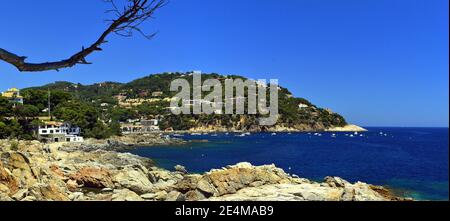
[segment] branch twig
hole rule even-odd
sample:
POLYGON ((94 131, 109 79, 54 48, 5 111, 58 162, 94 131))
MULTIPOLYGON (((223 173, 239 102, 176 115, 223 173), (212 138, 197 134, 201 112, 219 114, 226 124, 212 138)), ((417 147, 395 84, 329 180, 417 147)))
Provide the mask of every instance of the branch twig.
POLYGON ((20 72, 36 72, 52 70, 60 71, 60 69, 72 67, 78 64, 92 64, 86 61, 87 56, 96 51, 101 51, 100 45, 107 43, 106 38, 112 33, 122 36, 131 37, 135 31, 150 39, 155 34, 146 35, 139 27, 143 22, 152 17, 154 12, 167 4, 167 0, 126 0, 128 4, 124 7, 123 11, 119 9, 113 0, 103 0, 111 5, 111 9, 106 12, 109 13, 115 13, 116 18, 110 21, 110 25, 92 45, 86 48, 83 47, 80 51, 76 53, 69 58, 61 61, 40 63, 28 63, 24 61, 28 58, 26 57, 17 55, 4 49, 0 48, 0 59, 16 67, 20 72))

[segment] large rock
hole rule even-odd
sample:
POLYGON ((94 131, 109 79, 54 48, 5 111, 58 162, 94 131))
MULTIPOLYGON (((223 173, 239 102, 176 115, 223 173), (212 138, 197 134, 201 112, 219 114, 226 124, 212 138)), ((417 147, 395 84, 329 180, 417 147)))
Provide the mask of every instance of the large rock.
POLYGON ((218 195, 219 193, 219 192, 214 186, 208 178, 203 178, 199 180, 197 184, 197 188, 204 196, 209 197, 214 195, 218 195))
POLYGON ((255 167, 248 163, 241 163, 236 165, 227 167, 219 170, 213 170, 200 177, 196 176, 187 176, 177 184, 177 189, 183 192, 188 192, 197 189, 206 196, 218 196, 235 193, 239 190, 248 187, 256 187, 264 185, 285 183, 289 183, 291 182, 287 174, 282 170, 272 165, 255 167))
POLYGON ((69 195, 69 199, 72 201, 82 201, 86 198, 84 198, 84 193, 80 192, 74 192, 69 195))
POLYGON ((325 177, 324 181, 331 187, 345 187, 351 184, 347 181, 339 177, 325 177))
POLYGON ((51 164, 49 168, 54 174, 54 175, 64 178, 65 176, 65 174, 63 170, 61 170, 61 169, 58 165, 52 164, 52 166, 51 164))
POLYGON ((127 153, 120 153, 112 151, 97 150, 95 151, 87 152, 77 151, 67 152, 63 151, 59 151, 54 154, 59 156, 64 162, 65 166, 82 164, 88 162, 94 162, 105 167, 110 167, 115 168, 129 166, 144 167, 148 168, 154 165, 154 163, 152 160, 127 153))
POLYGON ((8 194, 10 194, 10 190, 9 187, 1 183, 0 184, 0 194, 10 195, 8 194))
POLYGON ((195 190, 197 188, 197 184, 202 177, 201 175, 190 175, 186 176, 177 182, 175 188, 181 192, 187 192, 191 190, 195 190))
POLYGON ((143 200, 139 195, 134 192, 127 189, 122 189, 118 190, 114 190, 114 192, 112 196, 112 201, 143 201, 143 200))
POLYGON ((12 194, 12 199, 19 201, 26 197, 28 192, 28 189, 22 189, 18 191, 13 195, 12 194))
POLYGON ((79 188, 83 186, 81 184, 80 186, 77 182, 77 181, 70 179, 66 182, 66 185, 69 191, 74 192, 78 191, 79 188))
POLYGON ((167 194, 166 201, 185 201, 186 198, 185 197, 183 194, 177 191, 171 191, 171 192, 167 194))
POLYGON ((153 184, 152 186, 152 184, 145 173, 139 169, 132 168, 130 167, 126 167, 118 172, 113 178, 114 180, 120 187, 129 189, 139 194, 142 194, 147 193, 152 191, 153 184))
POLYGON ((378 201, 391 200, 396 198, 389 198, 390 193, 382 189, 360 182, 353 184, 339 177, 326 177, 323 183, 315 183, 303 178, 293 177, 289 176, 282 170, 273 165, 259 166, 253 166, 248 163, 242 163, 217 170, 213 170, 203 175, 189 175, 185 177, 177 183, 176 189, 184 194, 187 200, 230 200, 234 201, 247 200, 294 201, 378 201))
POLYGON ((70 200, 68 196, 64 190, 57 186, 53 184, 37 184, 33 186, 32 186, 29 191, 29 195, 33 196, 36 200, 41 201, 66 201, 70 200))
POLYGON ((229 194, 217 197, 212 197, 207 200, 216 201, 384 201, 388 199, 378 194, 374 191, 370 189, 368 185, 360 184, 356 184, 348 189, 340 188, 333 188, 318 184, 306 184, 278 184, 266 185, 258 187, 250 187, 242 189, 233 194, 229 194), (355 193, 351 194, 353 190, 355 193))
POLYGON ((13 201, 13 199, 8 195, 4 193, 0 192, 0 201, 13 201))
POLYGON ((188 192, 185 195, 187 201, 198 201, 203 200, 207 198, 205 195, 205 193, 198 190, 192 190, 188 192))
POLYGON ((177 165, 174 167, 175 171, 176 171, 182 174, 187 174, 188 172, 186 168, 184 166, 180 165, 177 165))
POLYGON ((168 194, 166 191, 158 191, 160 192, 153 193, 149 193, 141 195, 141 199, 142 198, 146 200, 148 200, 161 201, 166 199, 168 194))
MULTIPOLYGON (((36 169, 31 166, 29 158, 22 153, 18 152, 5 152, 0 154, 0 161, 3 162, 3 167, 9 171, 11 176, 15 177, 20 187, 24 187, 31 186, 37 182, 38 175, 36 169)), ((4 170, 2 173, 0 170, 0 173, 4 174, 4 170)))
POLYGON ((70 175, 70 179, 74 180, 80 185, 85 186, 83 187, 98 188, 100 189, 110 187, 114 187, 113 180, 112 182, 111 174, 109 170, 103 168, 83 167, 75 173, 70 175))
POLYGON ((16 178, 12 175, 10 171, 3 167, 3 165, 1 161, 0 162, 0 193, 9 194, 14 194, 18 191, 19 187, 19 184, 16 178))
POLYGON ((149 172, 150 180, 151 178, 152 182, 165 181, 181 179, 184 177, 179 174, 175 174, 169 171, 160 169, 158 168, 152 167, 150 171, 149 172))
POLYGON ((386 198, 376 191, 375 192, 371 186, 372 185, 365 184, 367 183, 357 182, 351 187, 353 187, 354 195, 353 200, 358 201, 380 201, 391 200, 387 198, 386 198))

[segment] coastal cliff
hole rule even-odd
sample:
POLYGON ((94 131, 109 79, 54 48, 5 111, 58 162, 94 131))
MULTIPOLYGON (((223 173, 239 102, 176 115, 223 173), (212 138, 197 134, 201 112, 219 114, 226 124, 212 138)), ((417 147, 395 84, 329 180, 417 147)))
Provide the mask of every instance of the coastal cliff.
POLYGON ((368 130, 359 126, 353 124, 349 124, 344 126, 326 126, 320 123, 315 123, 313 124, 305 124, 287 125, 281 124, 269 127, 254 125, 250 127, 241 127, 240 125, 236 125, 228 128, 226 127, 214 125, 208 125, 193 127, 188 130, 188 132, 193 132, 197 133, 202 132, 209 133, 232 132, 319 132, 323 131, 332 132, 364 132, 368 130))
POLYGON ((323 182, 316 182, 287 173, 273 165, 255 166, 248 163, 240 163, 236 165, 214 170, 203 174, 189 174, 183 166, 177 166, 173 172, 158 168, 152 160, 127 153, 121 153, 105 150, 64 150, 63 145, 58 143, 46 145, 35 141, 22 141, 0 140, 0 200, 29 201, 45 201, 49 200, 62 201, 174 201, 189 201, 210 200, 214 201, 259 200, 326 201, 371 201, 404 200, 395 196, 385 188, 360 182, 352 184, 338 177, 326 177, 323 182))

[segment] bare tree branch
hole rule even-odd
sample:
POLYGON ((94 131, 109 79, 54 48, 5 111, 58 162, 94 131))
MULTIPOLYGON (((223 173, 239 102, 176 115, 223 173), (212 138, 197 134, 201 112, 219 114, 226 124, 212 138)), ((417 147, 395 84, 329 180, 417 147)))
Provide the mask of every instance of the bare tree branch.
POLYGON ((1 48, 0 49, 0 59, 14 66, 21 72, 36 72, 52 70, 58 71, 60 69, 72 67, 78 64, 92 64, 86 61, 87 56, 96 51, 101 51, 101 45, 107 42, 106 40, 107 36, 113 33, 121 36, 132 37, 134 32, 141 34, 147 38, 151 38, 155 34, 147 35, 138 27, 146 20, 151 19, 155 11, 159 9, 167 4, 167 0, 126 0, 127 2, 126 6, 121 11, 113 0, 103 0, 111 5, 111 9, 106 12, 109 13, 113 13, 116 17, 115 19, 109 20, 109 26, 93 44, 86 48, 82 47, 81 51, 77 52, 69 58, 61 61, 40 63, 28 63, 24 61, 28 58, 25 56, 20 56, 1 48))

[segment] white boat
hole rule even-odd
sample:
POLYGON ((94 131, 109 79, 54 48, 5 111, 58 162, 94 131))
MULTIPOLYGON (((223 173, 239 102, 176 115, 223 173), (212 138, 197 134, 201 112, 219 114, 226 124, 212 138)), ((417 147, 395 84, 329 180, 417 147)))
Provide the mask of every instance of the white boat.
POLYGON ((278 135, 275 133, 270 134, 273 136, 274 136, 278 135))
POLYGON ((192 136, 196 136, 203 135, 201 133, 191 133, 192 136))

